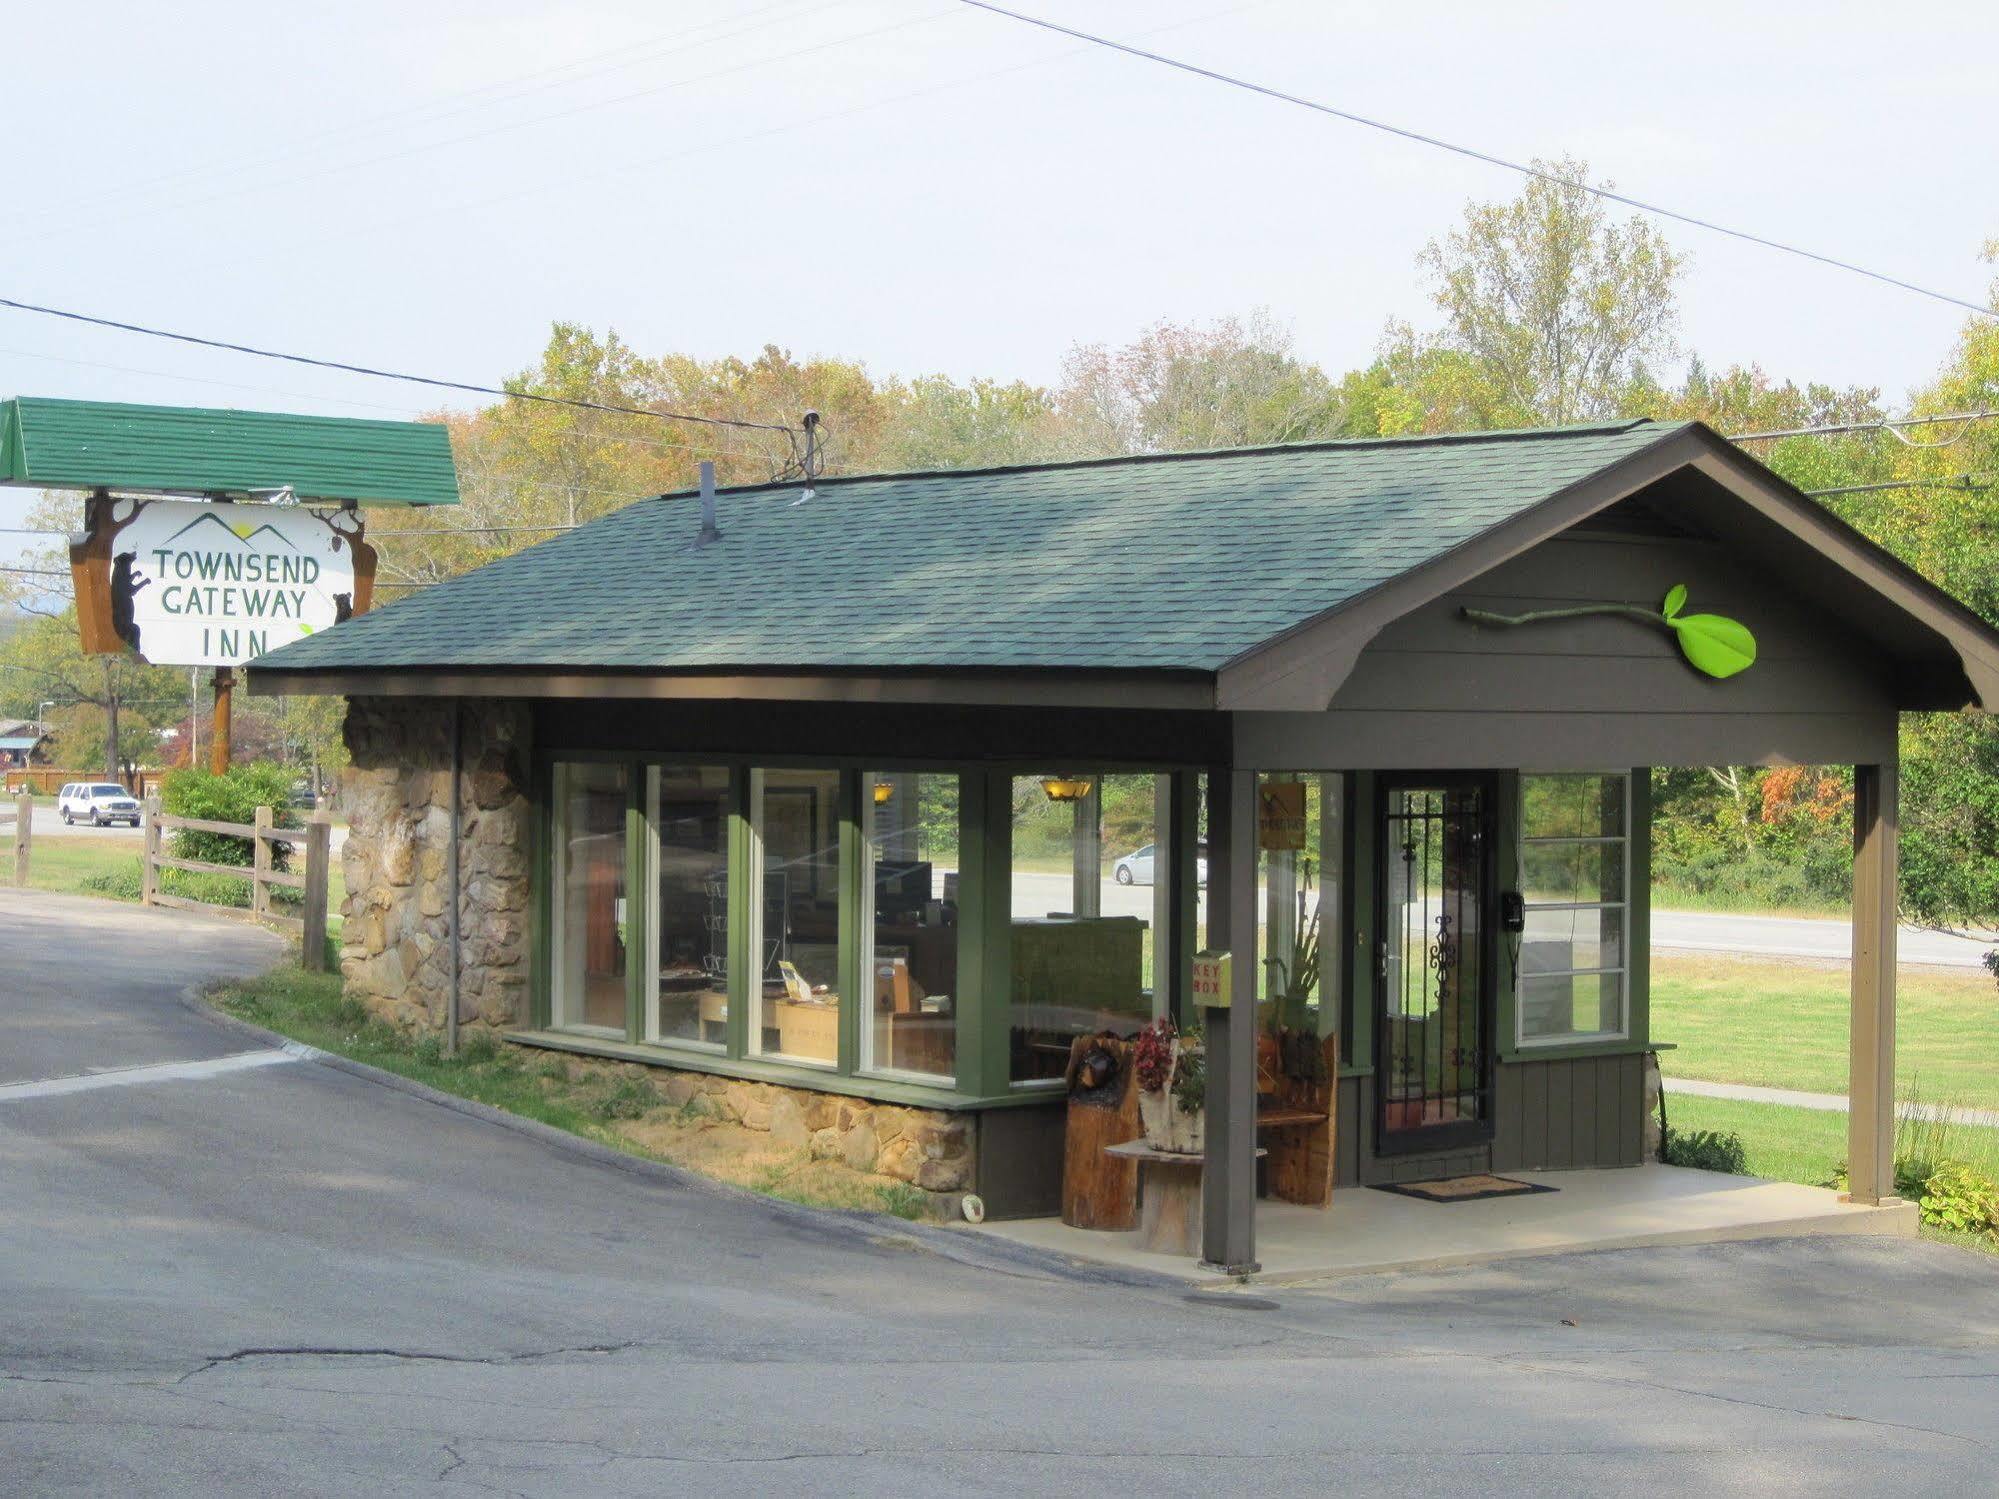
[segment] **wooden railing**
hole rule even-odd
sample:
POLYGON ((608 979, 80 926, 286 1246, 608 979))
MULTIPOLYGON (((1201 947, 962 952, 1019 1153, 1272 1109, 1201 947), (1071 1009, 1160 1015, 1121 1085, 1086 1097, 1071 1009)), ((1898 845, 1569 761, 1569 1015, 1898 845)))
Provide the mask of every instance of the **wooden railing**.
POLYGON ((12 884, 18 887, 27 887, 29 880, 32 839, 32 799, 30 793, 23 789, 12 808, 0 806, 0 830, 12 824, 13 830, 12 884))
POLYGON ((258 920, 279 924, 300 933, 302 965, 313 971, 324 971, 330 859, 330 823, 325 812, 315 812, 302 828, 276 828, 271 807, 257 807, 255 824, 241 824, 163 814, 157 796, 145 802, 144 847, 141 900, 143 904, 249 915, 258 920), (208 903, 161 890, 160 871, 170 869, 250 880, 250 909, 208 903), (214 833, 253 842, 251 866, 222 864, 170 856, 164 852, 165 833, 181 830, 214 833), (302 872, 275 869, 271 848, 280 842, 305 849, 305 866, 302 872), (301 915, 293 916, 272 910, 272 888, 292 889, 301 892, 301 915))
POLYGON ((110 781, 122 784, 141 800, 155 792, 167 772, 162 770, 140 770, 129 779, 121 776, 107 776, 100 770, 82 770, 31 766, 9 768, 0 773, 6 792, 31 791, 44 796, 54 795, 63 785, 73 783, 98 784, 110 781))

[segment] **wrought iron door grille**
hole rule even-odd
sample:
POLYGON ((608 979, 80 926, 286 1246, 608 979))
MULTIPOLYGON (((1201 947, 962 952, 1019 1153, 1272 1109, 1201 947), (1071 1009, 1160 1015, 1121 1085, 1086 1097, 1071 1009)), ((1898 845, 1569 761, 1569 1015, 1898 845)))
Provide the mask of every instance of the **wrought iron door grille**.
POLYGON ((1381 982, 1385 1041, 1380 1086, 1384 1132, 1397 1133, 1479 1123, 1487 1117, 1483 906, 1488 855, 1483 790, 1475 786, 1393 788, 1388 794, 1383 825, 1385 864, 1381 982))

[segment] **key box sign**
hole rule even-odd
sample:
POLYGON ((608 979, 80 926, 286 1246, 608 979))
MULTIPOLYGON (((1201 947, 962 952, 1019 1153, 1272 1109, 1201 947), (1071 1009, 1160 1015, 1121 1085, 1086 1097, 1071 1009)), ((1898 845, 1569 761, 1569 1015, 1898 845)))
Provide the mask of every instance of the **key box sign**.
POLYGON ((373 552, 361 541, 362 521, 352 512, 267 504, 116 500, 94 521, 87 547, 108 569, 97 578, 115 649, 127 650, 154 665, 234 667, 362 611, 372 586, 373 552))

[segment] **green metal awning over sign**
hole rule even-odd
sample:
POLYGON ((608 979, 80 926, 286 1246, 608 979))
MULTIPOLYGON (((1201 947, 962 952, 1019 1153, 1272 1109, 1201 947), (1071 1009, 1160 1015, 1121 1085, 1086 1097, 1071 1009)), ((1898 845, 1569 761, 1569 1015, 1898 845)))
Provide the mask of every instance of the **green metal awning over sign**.
POLYGON ((225 496, 255 495, 288 488, 301 500, 411 505, 455 504, 460 498, 447 430, 441 423, 364 420, 238 410, 186 408, 22 397, 0 403, 0 484, 28 487, 225 496))

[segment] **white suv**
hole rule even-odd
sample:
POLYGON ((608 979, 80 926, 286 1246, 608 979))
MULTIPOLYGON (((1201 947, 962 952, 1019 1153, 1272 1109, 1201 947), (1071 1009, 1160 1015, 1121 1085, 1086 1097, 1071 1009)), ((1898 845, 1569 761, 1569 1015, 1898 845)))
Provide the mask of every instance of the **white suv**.
POLYGON ((125 822, 137 829, 141 819, 141 804, 118 783, 72 783, 61 787, 58 799, 58 810, 65 825, 71 825, 80 819, 99 827, 118 822, 125 822))

